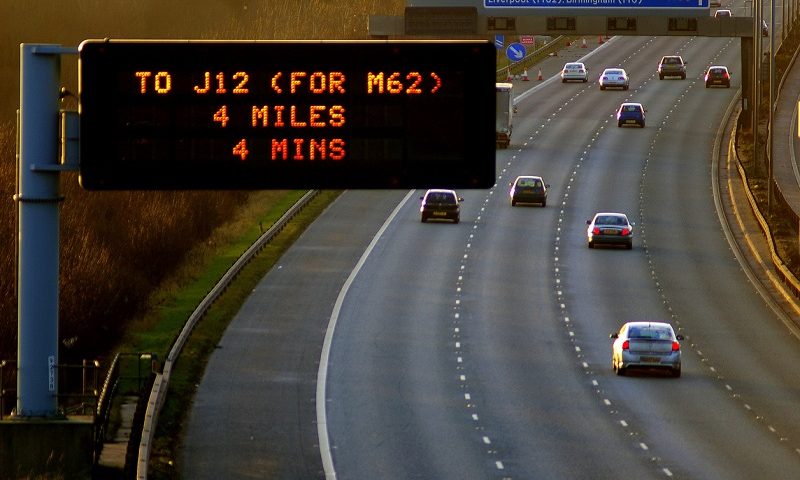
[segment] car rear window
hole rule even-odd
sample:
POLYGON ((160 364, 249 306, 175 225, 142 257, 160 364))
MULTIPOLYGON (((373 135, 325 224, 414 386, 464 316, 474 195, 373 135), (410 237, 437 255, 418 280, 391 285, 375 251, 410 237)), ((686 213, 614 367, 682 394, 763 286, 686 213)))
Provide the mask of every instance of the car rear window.
POLYGON ((625 220, 621 217, 613 216, 600 216, 595 220, 595 224, 608 225, 624 225, 626 224, 625 220))
POLYGON ((669 329, 661 327, 631 327, 629 331, 628 337, 634 339, 643 339, 666 340, 671 340, 672 337, 669 329))
POLYGON ((518 186, 527 187, 540 187, 541 185, 541 181, 537 179, 519 179, 517 183, 518 186))
POLYGON ((428 202, 439 203, 451 203, 449 204, 456 203, 455 198, 452 194, 441 192, 433 192, 428 195, 427 200, 428 202))
POLYGON ((637 106, 633 105, 627 105, 623 107, 623 111, 628 112, 639 112, 640 110, 641 109, 637 106))

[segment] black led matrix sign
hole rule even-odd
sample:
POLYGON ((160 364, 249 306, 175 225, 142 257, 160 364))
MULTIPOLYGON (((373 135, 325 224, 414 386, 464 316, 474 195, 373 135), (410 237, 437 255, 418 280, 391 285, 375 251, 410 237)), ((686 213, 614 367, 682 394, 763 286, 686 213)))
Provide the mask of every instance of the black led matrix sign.
POLYGON ((118 41, 86 40, 80 46, 80 182, 85 189, 122 190, 316 188, 489 188, 495 183, 495 49, 485 41, 303 41, 296 42, 184 41, 118 41))

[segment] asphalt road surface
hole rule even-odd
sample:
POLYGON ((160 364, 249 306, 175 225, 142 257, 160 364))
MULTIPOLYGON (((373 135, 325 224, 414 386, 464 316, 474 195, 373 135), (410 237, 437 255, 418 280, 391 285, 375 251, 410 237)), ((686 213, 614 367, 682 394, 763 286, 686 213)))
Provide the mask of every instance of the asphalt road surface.
POLYGON ((717 128, 740 83, 738 39, 629 37, 615 40, 586 61, 594 78, 607 66, 623 66, 631 76, 631 89, 600 91, 596 83, 547 83, 520 101, 510 149, 498 151, 496 188, 463 192, 461 224, 419 222, 417 192, 348 191, 321 216, 259 285, 232 324, 210 362, 195 399, 180 464, 183 478, 324 478, 318 430, 328 433, 322 452, 333 458, 328 474, 340 479, 482 479, 583 478, 800 479, 800 375, 800 344, 756 293, 731 252, 719 223, 712 196, 710 159, 717 128), (688 338, 683 342, 683 376, 647 375, 615 376, 610 367, 610 333, 627 320, 668 320, 688 338), (624 211, 635 224, 634 249, 586 248, 585 221, 599 210, 624 211), (547 207, 510 206, 507 184, 520 174, 542 175, 551 186, 547 207), (327 364, 324 406, 315 401, 322 344, 340 291, 366 251, 338 311, 327 364), (642 102, 647 109, 647 128, 618 128, 612 114, 622 101, 642 102), (680 54, 689 62, 687 80, 659 80, 654 67, 664 54, 680 54), (725 64, 734 72, 732 89, 703 87, 702 74, 709 64, 725 64), (324 409, 327 422, 318 429, 317 407, 324 409))

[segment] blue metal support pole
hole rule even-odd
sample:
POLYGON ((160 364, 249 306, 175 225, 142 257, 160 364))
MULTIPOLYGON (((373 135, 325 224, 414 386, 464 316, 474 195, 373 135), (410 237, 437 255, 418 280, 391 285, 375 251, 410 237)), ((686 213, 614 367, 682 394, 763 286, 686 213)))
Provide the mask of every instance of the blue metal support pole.
POLYGON ((64 53, 76 53, 76 49, 66 49, 56 45, 22 44, 20 48, 20 92, 19 151, 16 200, 18 204, 18 351, 17 404, 14 415, 20 417, 54 417, 58 415, 58 372, 59 242, 59 111, 60 55, 64 53))

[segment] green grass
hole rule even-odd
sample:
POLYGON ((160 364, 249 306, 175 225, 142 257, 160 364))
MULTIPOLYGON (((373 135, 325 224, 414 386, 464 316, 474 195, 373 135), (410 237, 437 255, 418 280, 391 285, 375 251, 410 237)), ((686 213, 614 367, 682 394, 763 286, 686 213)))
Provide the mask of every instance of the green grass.
POLYGON ((248 212, 243 215, 249 218, 244 225, 227 225, 222 227, 229 232, 220 233, 216 240, 212 240, 212 248, 206 247, 192 254, 207 258, 199 265, 191 265, 180 277, 193 277, 193 280, 185 284, 179 279, 170 282, 156 300, 153 313, 149 315, 144 329, 134 328, 125 346, 133 351, 156 352, 163 359, 176 335, 199 303, 243 252, 262 234, 259 225, 270 226, 284 214, 305 192, 301 191, 271 193, 268 200, 259 195, 257 202, 266 201, 261 205, 271 205, 266 212, 248 212), (230 229, 238 234, 235 238, 231 238, 230 229))

